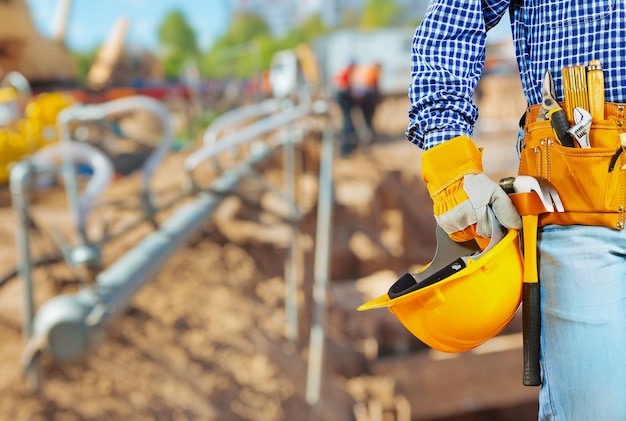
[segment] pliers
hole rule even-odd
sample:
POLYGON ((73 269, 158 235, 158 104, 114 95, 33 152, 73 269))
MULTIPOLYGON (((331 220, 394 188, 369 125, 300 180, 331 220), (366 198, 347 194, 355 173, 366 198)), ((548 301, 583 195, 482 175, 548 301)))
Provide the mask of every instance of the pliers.
POLYGON ((553 77, 549 70, 546 70, 543 78, 542 87, 542 102, 537 121, 542 121, 549 120, 556 137, 563 146, 570 147, 574 147, 574 143, 573 139, 568 132, 570 125, 564 111, 559 104, 556 98, 556 91, 553 77))

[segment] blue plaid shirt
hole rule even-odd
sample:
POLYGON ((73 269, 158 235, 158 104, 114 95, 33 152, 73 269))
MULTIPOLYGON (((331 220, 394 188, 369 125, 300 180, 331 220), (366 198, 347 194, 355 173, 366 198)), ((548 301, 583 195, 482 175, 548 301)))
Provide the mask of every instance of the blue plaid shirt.
MULTIPOLYGON (((461 135, 472 136, 474 124, 478 116, 478 110, 472 98, 482 72, 485 56, 486 32, 497 24, 505 13, 509 12, 510 0, 431 0, 424 19, 416 30, 412 50, 412 81, 409 91, 411 106, 409 113, 410 123, 406 133, 408 139, 423 149, 427 149, 453 137, 461 135)), ((524 0, 522 5, 512 6, 511 27, 523 89, 529 105, 541 103, 541 81, 546 70, 550 70, 554 76, 558 99, 562 99, 561 67, 586 64, 593 59, 601 60, 605 76, 605 100, 609 102, 626 102, 626 2, 622 0, 524 0)))

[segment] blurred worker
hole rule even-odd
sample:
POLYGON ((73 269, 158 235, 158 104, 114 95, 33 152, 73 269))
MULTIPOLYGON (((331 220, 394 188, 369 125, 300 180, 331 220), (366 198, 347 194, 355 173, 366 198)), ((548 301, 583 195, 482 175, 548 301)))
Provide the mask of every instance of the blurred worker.
POLYGON ((355 68, 352 80, 352 95, 356 104, 362 111, 364 121, 370 137, 374 135, 373 122, 373 118, 377 107, 380 102, 379 81, 381 67, 379 63, 368 65, 360 65, 355 68))
POLYGON ((422 174, 434 203, 434 211, 438 224, 456 241, 490 236, 488 207, 492 208, 499 221, 508 228, 521 228, 520 217, 502 189, 483 172, 481 151, 470 138, 479 112, 471 99, 484 66, 487 31, 495 26, 505 14, 509 14, 522 87, 529 107, 525 115, 519 172, 523 175, 549 178, 561 197, 566 211, 539 215, 539 251, 541 336, 540 340, 541 384, 539 395, 539 419, 543 421, 600 420, 626 420, 626 263, 625 196, 626 170, 623 138, 626 103, 626 62, 623 55, 626 32, 626 1, 558 0, 431 0, 425 16, 416 32, 412 48, 412 84, 409 91, 410 101, 408 139, 423 149, 422 174), (574 123, 564 115, 558 101, 568 102, 569 87, 588 79, 593 81, 588 99, 594 123, 581 131, 590 142, 577 144, 565 126, 574 123), (596 77, 571 81, 563 76, 573 67, 583 71, 583 77, 602 70, 605 83, 596 77))
POLYGON ((340 155, 343 157, 350 155, 357 145, 358 138, 351 115, 354 102, 351 91, 352 87, 352 76, 356 66, 354 62, 350 62, 347 66, 343 68, 335 75, 334 80, 336 100, 342 112, 343 123, 340 138, 340 155))

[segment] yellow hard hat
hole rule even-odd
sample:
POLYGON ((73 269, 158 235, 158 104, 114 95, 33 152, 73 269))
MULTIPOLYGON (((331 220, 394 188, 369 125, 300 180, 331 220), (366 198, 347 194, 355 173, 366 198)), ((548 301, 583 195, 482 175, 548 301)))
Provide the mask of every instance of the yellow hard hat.
POLYGON ((359 311, 387 307, 411 333, 431 348, 444 352, 464 352, 476 347, 501 332, 513 318, 521 302, 523 282, 523 261, 518 242, 518 232, 514 230, 503 231, 496 219, 492 216, 493 231, 490 243, 482 252, 474 242, 455 243, 441 228, 437 227, 437 249, 433 261, 414 274, 407 273, 391 286, 388 293, 361 305, 359 311))

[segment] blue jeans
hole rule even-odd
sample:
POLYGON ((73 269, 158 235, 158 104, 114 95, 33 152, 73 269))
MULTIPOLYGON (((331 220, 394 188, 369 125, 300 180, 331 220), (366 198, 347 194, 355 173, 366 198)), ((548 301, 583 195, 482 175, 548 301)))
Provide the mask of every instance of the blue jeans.
POLYGON ((542 326, 541 349, 542 384, 539 396, 539 421, 626 421, 626 232, 600 227, 572 226, 566 227, 550 225, 539 231, 539 254, 542 326))

